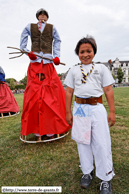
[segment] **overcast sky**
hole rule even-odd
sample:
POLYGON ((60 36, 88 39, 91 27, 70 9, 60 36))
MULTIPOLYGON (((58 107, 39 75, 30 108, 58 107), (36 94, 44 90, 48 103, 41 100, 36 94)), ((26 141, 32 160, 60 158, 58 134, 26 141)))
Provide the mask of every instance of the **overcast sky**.
MULTIPOLYGON (((25 55, 21 57, 14 59, 9 59, 12 55, 10 57, 9 52, 15 51, 6 47, 8 46, 15 47, 19 48, 21 32, 28 23, 38 23, 35 15, 38 9, 43 8, 47 10, 49 14, 49 18, 48 23, 53 24, 56 28, 60 36, 62 42, 61 45, 61 55, 60 60, 67 65, 65 66, 61 65, 56 67, 57 73, 63 73, 67 71, 72 66, 79 62, 79 58, 75 55, 74 50, 76 45, 79 40, 87 35, 92 35, 95 39, 97 43, 98 50, 96 55, 94 59, 95 62, 107 62, 110 58, 113 62, 117 57, 121 60, 129 60, 129 0, 107 0, 109 1, 101 0, 0 0, 0 65, 4 70, 7 78, 14 78, 18 81, 22 79, 26 75, 29 62, 29 58, 25 55)), ((30 37, 29 39, 27 48, 30 49, 30 37)))

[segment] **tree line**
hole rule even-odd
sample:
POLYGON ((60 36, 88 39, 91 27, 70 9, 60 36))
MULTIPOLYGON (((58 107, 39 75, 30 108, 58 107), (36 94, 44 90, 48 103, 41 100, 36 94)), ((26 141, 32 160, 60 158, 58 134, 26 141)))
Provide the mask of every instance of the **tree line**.
MULTIPOLYGON (((13 90, 18 89, 16 90, 21 89, 25 89, 26 87, 27 81, 27 77, 25 74, 25 77, 21 80, 19 82, 22 84, 15 84, 17 81, 17 80, 13 78, 9 78, 5 79, 9 86, 11 90, 13 90)), ((58 74, 59 78, 62 74, 60 73, 58 74)))
MULTIPOLYGON (((21 80, 20 81, 21 84, 14 84, 18 81, 16 79, 12 78, 10 78, 6 79, 7 84, 8 83, 11 90, 18 89, 25 89, 26 87, 27 81, 27 77, 25 74, 25 77, 21 80)), ((117 72, 117 76, 115 76, 112 72, 112 75, 114 79, 118 78, 118 83, 121 83, 123 79, 124 75, 124 73, 123 73, 121 68, 118 68, 117 72)), ((59 73, 58 76, 60 77, 62 74, 63 73, 59 73)))
POLYGON ((5 79, 8 84, 10 89, 13 90, 18 89, 16 90, 21 89, 25 89, 26 87, 27 81, 27 77, 25 74, 25 77, 23 79, 19 81, 21 84, 16 84, 17 80, 13 78, 9 78, 5 79))

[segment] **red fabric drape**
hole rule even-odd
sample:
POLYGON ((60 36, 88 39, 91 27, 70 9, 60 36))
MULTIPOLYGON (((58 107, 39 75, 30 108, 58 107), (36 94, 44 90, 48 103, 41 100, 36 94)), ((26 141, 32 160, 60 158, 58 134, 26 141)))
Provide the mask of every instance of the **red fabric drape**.
POLYGON ((23 108, 23 112, 21 120, 21 134, 23 135, 27 135, 31 133, 37 133, 41 135, 48 134, 61 134, 67 132, 71 127, 67 124, 66 119, 65 97, 65 91, 54 67, 52 63, 47 64, 43 64, 43 62, 39 63, 30 63, 27 74, 27 86, 25 90, 24 97, 23 108), (45 75, 45 79, 43 81, 39 81, 39 73, 43 73, 45 75))
POLYGON ((8 86, 4 81, 3 84, 0 84, 0 113, 15 112, 19 112, 19 108, 17 103, 15 99, 13 94, 12 93, 12 92, 8 86))

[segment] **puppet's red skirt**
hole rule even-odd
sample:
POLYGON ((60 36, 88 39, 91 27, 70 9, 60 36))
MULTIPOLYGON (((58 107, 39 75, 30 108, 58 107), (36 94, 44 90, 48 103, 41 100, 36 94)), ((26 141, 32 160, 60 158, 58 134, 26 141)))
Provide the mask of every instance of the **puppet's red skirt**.
POLYGON ((0 84, 0 113, 16 112, 19 112, 19 108, 17 103, 12 92, 8 86, 5 82, 2 82, 2 84, 0 84))
POLYGON ((27 77, 27 84, 24 95, 23 107, 23 111, 21 121, 21 134, 23 135, 27 135, 33 133, 37 133, 41 135, 50 134, 61 134, 67 132, 71 127, 67 124, 66 119, 65 97, 65 91, 59 78, 53 64, 51 63, 47 64, 43 64, 43 62, 39 63, 35 62, 37 63, 30 63, 28 68, 27 77), (43 81, 39 81, 39 73, 45 74, 44 75, 45 79, 43 81))

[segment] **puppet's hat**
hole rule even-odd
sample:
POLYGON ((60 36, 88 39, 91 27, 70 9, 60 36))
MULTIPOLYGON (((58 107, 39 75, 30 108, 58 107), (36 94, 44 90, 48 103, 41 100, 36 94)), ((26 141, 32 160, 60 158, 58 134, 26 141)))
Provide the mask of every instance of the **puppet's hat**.
POLYGON ((48 19, 49 17, 48 12, 42 8, 40 9, 36 12, 36 17, 38 20, 39 15, 42 13, 47 16, 48 19))

